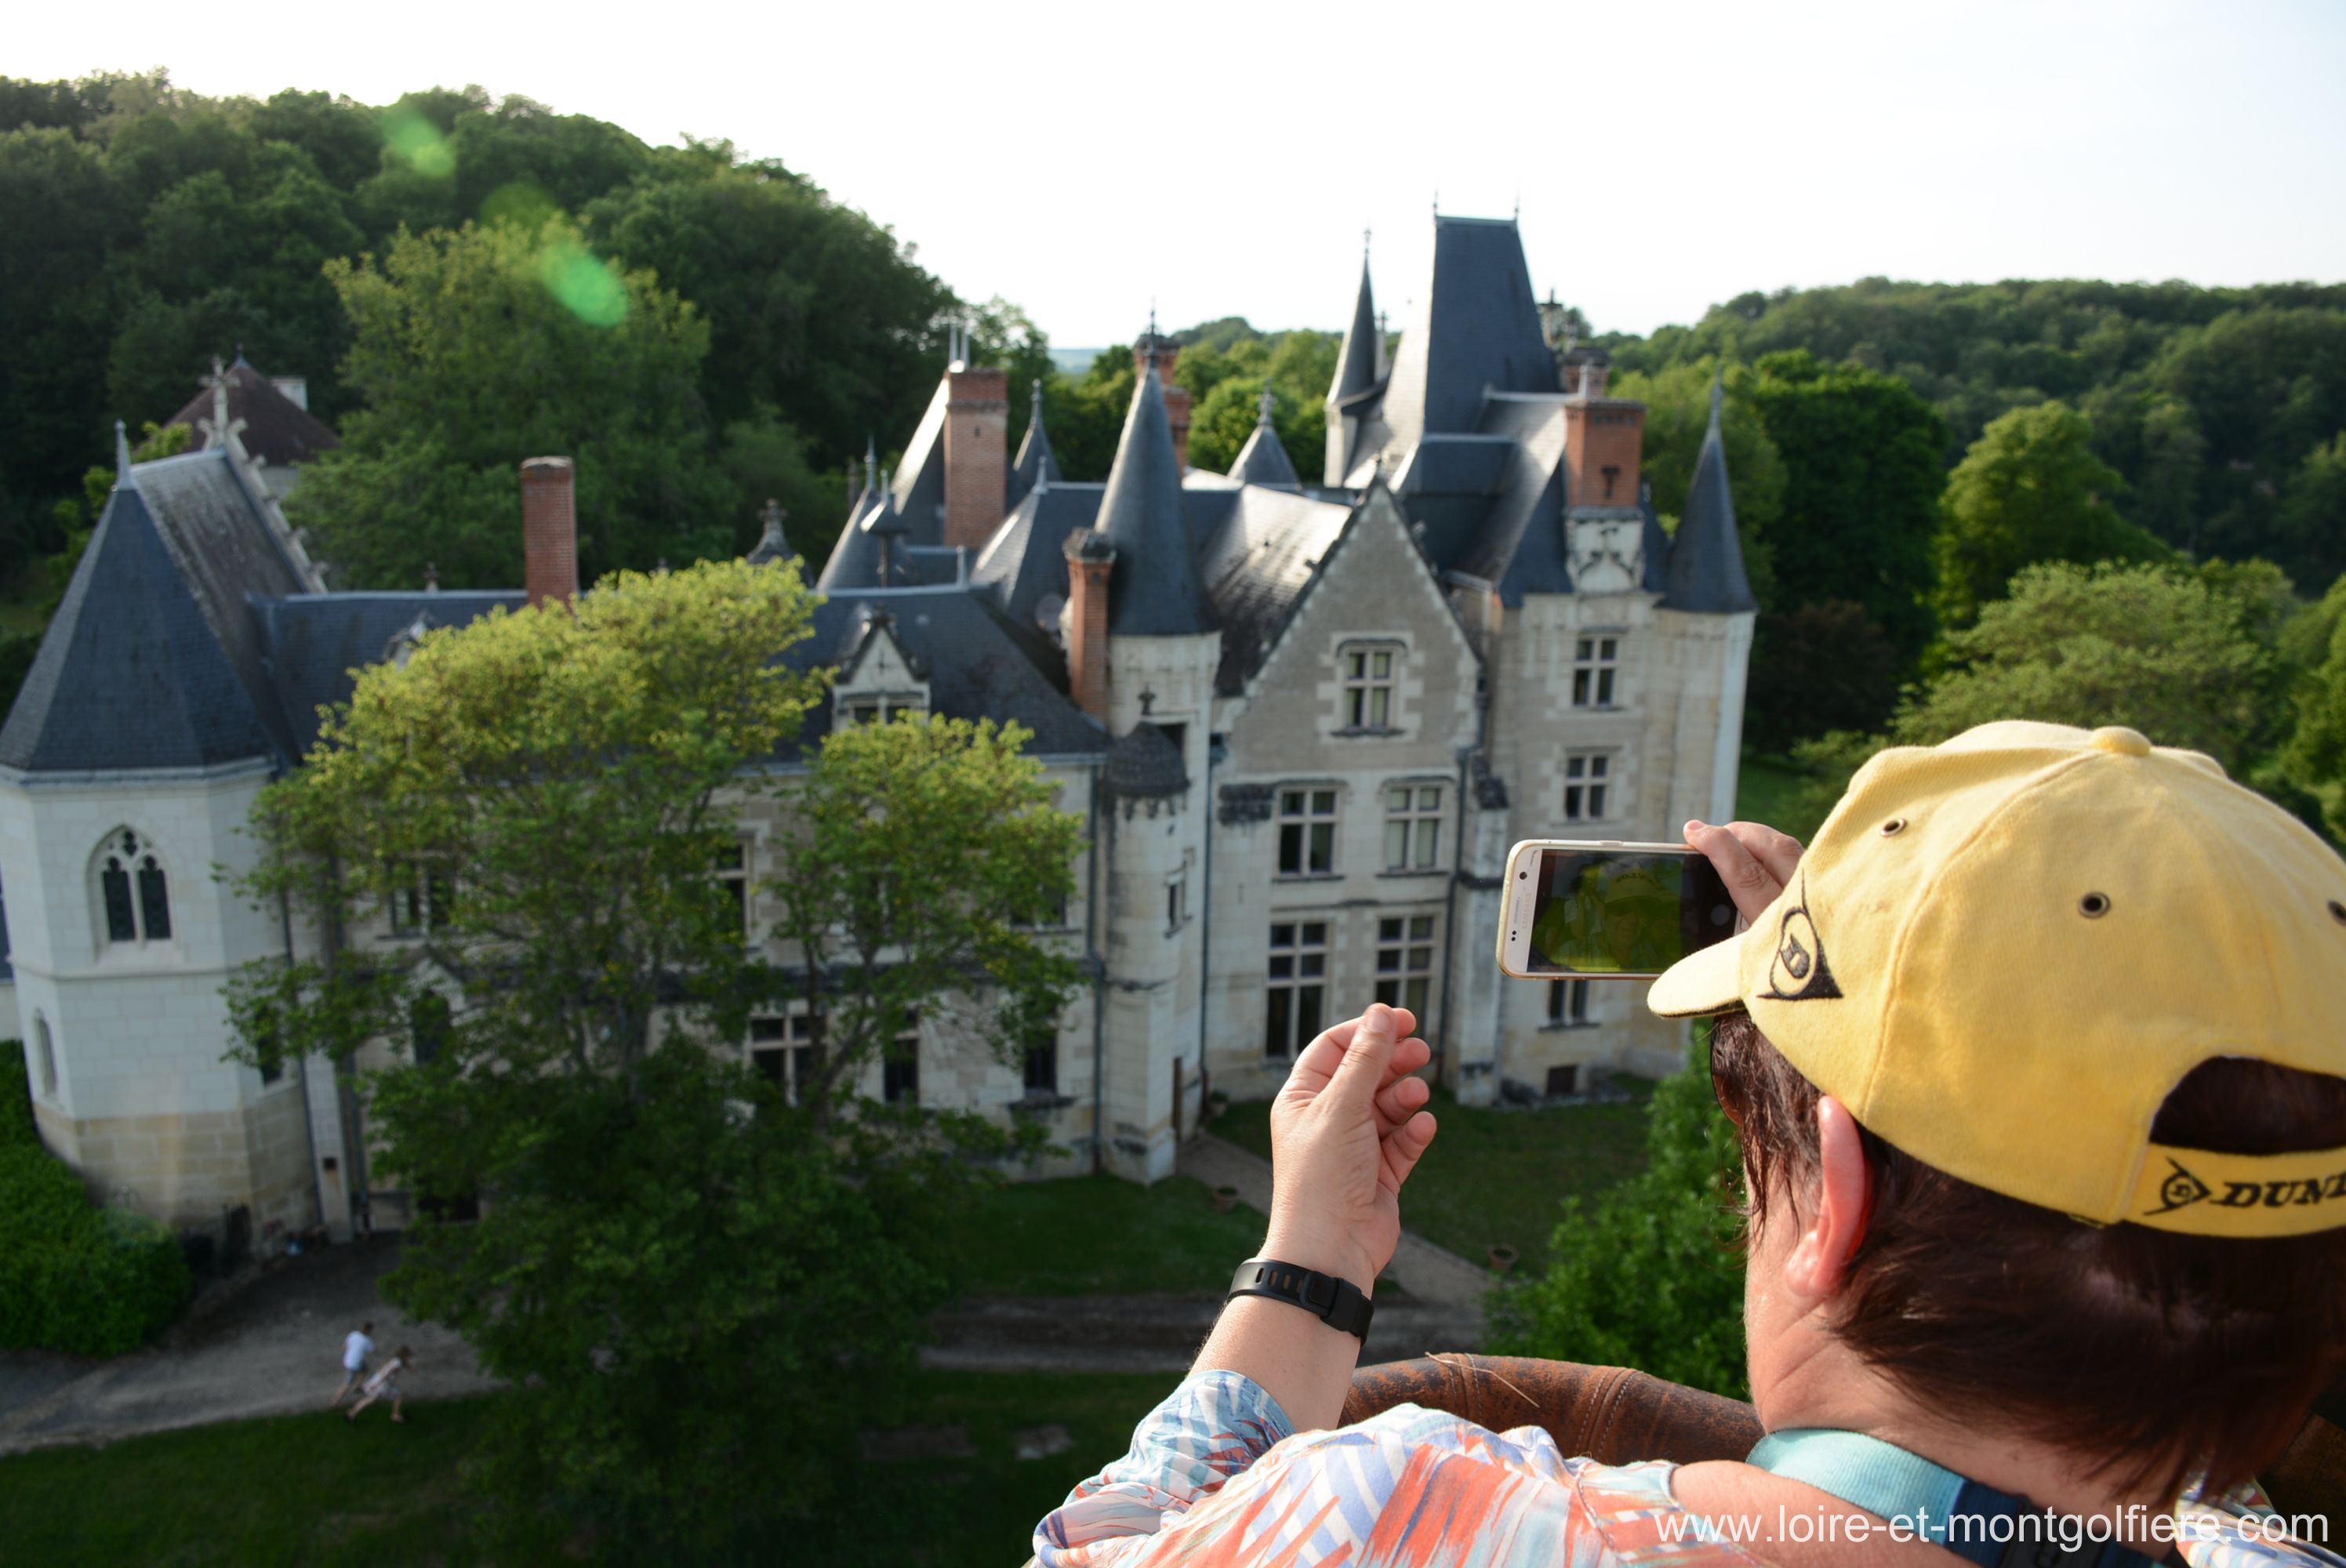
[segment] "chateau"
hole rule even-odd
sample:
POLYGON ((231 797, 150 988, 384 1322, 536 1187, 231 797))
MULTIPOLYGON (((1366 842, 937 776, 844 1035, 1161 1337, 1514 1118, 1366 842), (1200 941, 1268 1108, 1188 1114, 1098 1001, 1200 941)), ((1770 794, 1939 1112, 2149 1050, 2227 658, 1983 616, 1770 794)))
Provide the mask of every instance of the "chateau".
MULTIPOLYGON (((1104 484, 1061 478, 1040 402, 1014 460, 1005 372, 953 359, 893 473, 869 475, 820 575, 815 634, 785 657, 835 672, 829 709, 807 732, 913 712, 1015 720, 1087 840, 1056 938, 1086 959, 1091 981, 1021 1064, 1001 1064, 941 1009, 906 1062, 869 1068, 870 1095, 1041 1117, 1064 1152, 1050 1168, 1164 1176, 1209 1091, 1265 1096, 1318 1029, 1379 998, 1415 1011, 1442 1078, 1465 1103, 1576 1093, 1592 1067, 1663 1071, 1678 1061, 1683 1031, 1645 1015, 1637 986, 1504 982, 1492 962, 1504 850, 1520 837, 1673 839, 1685 818, 1731 815, 1752 617, 1716 412, 1675 537, 1658 524, 1641 473, 1643 406, 1606 396, 1601 355, 1547 341, 1514 223, 1437 216, 1432 267, 1389 361, 1365 265, 1327 406, 1327 441, 1311 484, 1264 419, 1227 476, 1190 470, 1175 344, 1150 332, 1119 449, 1104 484)), ((260 785, 301 759, 357 666, 393 657, 419 632, 574 588, 567 463, 524 465, 527 593, 329 593, 224 409, 195 453, 128 463, 0 738, 0 881, 7 891, 20 1021, 43 1136, 101 1193, 192 1229, 241 1207, 259 1230, 321 1222, 344 1235, 362 1197, 379 1224, 400 1224, 406 1196, 369 1185, 362 1073, 404 1047, 295 1064, 275 1079, 231 1063, 221 984, 251 958, 312 950, 286 911, 249 908, 216 874, 252 863, 240 827, 260 785)), ((773 801, 750 798, 740 811, 747 934, 762 941, 773 801)), ((744 1056, 786 1088, 817 1022, 788 1013, 752 1021, 744 1056)), ((429 911, 393 908, 347 942, 399 942, 429 911)), ((775 518, 752 561, 786 553, 775 518)))

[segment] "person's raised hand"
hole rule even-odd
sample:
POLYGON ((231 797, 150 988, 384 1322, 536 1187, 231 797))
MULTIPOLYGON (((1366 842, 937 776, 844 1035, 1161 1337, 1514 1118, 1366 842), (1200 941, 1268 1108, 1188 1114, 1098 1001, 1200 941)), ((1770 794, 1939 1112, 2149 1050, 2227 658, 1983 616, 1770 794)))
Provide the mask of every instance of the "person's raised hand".
POLYGON ((1398 1193, 1436 1132, 1435 1118, 1423 1108, 1432 1090, 1413 1074, 1432 1057, 1428 1043, 1409 1034, 1416 1022, 1408 1011, 1380 1004, 1321 1033, 1299 1056, 1272 1108, 1273 1197, 1265 1256, 1345 1278, 1366 1292, 1390 1260, 1400 1238, 1398 1193))
POLYGON ((1740 914, 1747 922, 1756 921, 1792 880, 1803 850, 1800 840, 1762 824, 1737 821, 1721 827, 1697 820, 1686 822, 1683 834, 1688 846, 1703 853, 1719 873, 1740 914))

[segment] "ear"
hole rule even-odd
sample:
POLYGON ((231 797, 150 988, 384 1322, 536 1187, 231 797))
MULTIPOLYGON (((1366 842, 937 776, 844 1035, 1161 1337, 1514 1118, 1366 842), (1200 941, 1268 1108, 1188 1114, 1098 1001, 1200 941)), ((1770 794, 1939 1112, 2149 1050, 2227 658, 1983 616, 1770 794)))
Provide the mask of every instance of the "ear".
POLYGON ((1786 1288, 1807 1300, 1824 1301, 1840 1291, 1849 1262, 1863 1237, 1870 1209, 1872 1173, 1864 1153, 1860 1125, 1841 1101, 1826 1095, 1818 1105, 1819 1176, 1815 1198, 1804 1228, 1785 1264, 1782 1278, 1786 1288))

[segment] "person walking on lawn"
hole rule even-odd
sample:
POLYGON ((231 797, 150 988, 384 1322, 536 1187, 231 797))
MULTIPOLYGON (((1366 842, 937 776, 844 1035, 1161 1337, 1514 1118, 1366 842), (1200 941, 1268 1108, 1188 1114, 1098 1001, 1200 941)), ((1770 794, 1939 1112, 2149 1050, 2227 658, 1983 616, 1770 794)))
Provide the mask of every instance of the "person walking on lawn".
POLYGON ((367 1359, 375 1349, 371 1334, 374 1325, 368 1320, 346 1336, 342 1359, 343 1379, 329 1407, 336 1408, 361 1385, 365 1374, 367 1359))
POLYGON ((403 1423, 403 1396, 400 1385, 401 1375, 412 1363, 412 1349, 402 1344, 386 1363, 365 1381, 361 1396, 346 1414, 346 1420, 354 1422, 362 1410, 387 1395, 393 1400, 391 1420, 403 1423))

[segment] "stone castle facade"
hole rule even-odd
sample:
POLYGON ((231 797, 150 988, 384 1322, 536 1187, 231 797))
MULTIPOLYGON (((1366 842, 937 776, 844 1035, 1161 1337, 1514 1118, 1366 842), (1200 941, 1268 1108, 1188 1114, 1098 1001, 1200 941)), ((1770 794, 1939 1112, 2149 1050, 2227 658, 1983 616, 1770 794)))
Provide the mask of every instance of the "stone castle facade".
MULTIPOLYGON (((1504 853, 1521 837, 1673 839, 1685 818, 1731 815, 1752 615, 1715 417, 1676 536, 1659 527, 1641 478, 1643 408, 1606 395, 1599 361, 1545 337, 1514 224, 1439 216, 1432 269, 1389 363, 1365 267, 1333 386, 1319 483, 1305 483, 1265 419, 1227 476, 1190 469, 1172 344, 1151 334, 1113 471, 1098 484, 1060 476, 1040 405, 1014 462, 1004 372, 954 359, 894 473, 869 475, 821 574, 814 635, 785 657, 833 670, 830 710, 809 731, 914 712, 1016 720, 1086 838, 1071 901, 1051 938, 1086 959, 1091 982, 1020 1063, 993 1059, 965 1023, 979 996, 936 1011, 904 1063, 869 1068, 867 1094, 1041 1118, 1062 1151, 1050 1168, 1162 1177, 1212 1091, 1265 1096, 1317 1029, 1382 998, 1417 1012, 1440 1077, 1466 1103, 1576 1092, 1592 1068, 1667 1069, 1683 1034, 1644 1013, 1636 986, 1504 982, 1492 962, 1504 853)), ((16 1000, 43 1136, 108 1196, 193 1227, 243 1205, 257 1226, 348 1227, 362 1197, 379 1223, 399 1223, 405 1196, 369 1182, 362 1074, 403 1046, 342 1064, 316 1057, 271 1080, 233 1063, 220 986, 242 962, 316 941, 280 911, 250 910, 212 872, 251 864, 240 825, 260 786, 308 751, 319 706, 348 695, 351 669, 525 594, 328 593, 231 427, 194 454, 122 467, 122 478, 0 739, 0 875, 15 938, 16 1000)), ((567 466, 525 474, 532 597, 561 575, 567 466)), ((788 1012, 752 1021, 744 1057, 786 1088, 820 1022, 788 1012)), ((757 936, 776 807, 753 799, 740 811, 745 911, 757 936)), ((396 942, 429 911, 393 908, 351 942, 396 942)), ((753 562, 785 552, 773 524, 753 562)))

